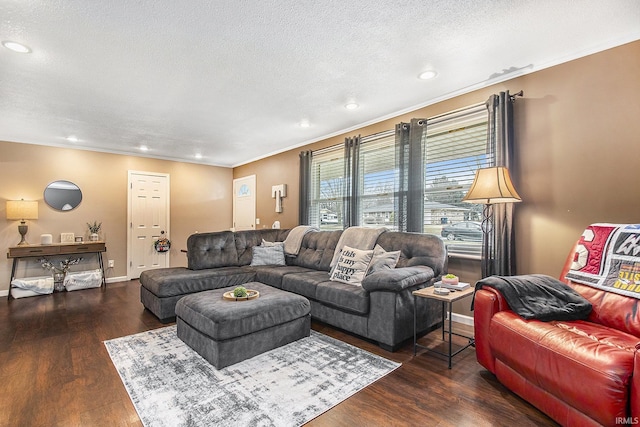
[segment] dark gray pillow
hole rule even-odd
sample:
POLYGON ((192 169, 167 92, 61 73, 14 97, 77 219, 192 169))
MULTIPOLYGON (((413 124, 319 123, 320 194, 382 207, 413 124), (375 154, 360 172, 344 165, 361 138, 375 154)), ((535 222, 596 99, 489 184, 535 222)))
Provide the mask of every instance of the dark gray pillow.
POLYGON ((390 269, 394 269, 398 262, 401 252, 402 251, 392 251, 388 252, 383 249, 380 245, 376 244, 375 249, 374 247, 373 257, 369 265, 369 269, 366 274, 368 275, 377 271, 390 269))
POLYGON ((269 265, 282 266, 286 265, 285 260, 284 253, 284 249, 283 245, 276 245, 274 246, 254 246, 252 249, 252 257, 251 266, 256 266, 269 265))

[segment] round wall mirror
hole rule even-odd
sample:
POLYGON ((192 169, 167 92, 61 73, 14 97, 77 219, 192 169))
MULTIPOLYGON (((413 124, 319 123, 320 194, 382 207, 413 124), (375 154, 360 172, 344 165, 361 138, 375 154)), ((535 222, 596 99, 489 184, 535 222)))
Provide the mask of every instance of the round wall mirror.
POLYGON ((82 200, 82 193, 79 187, 70 181, 62 180, 51 182, 44 191, 44 199, 47 204, 54 209, 62 211, 68 211, 77 207, 82 200))

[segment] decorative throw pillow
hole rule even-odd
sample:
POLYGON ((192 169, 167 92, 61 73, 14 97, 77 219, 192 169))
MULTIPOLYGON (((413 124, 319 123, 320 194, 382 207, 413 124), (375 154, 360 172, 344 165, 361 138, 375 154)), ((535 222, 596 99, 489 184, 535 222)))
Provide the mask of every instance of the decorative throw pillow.
POLYGON ((254 246, 252 249, 252 260, 250 265, 252 266, 271 265, 282 266, 286 265, 284 254, 284 249, 283 245, 277 245, 273 246, 254 246))
POLYGON ((349 247, 344 245, 337 262, 332 271, 330 280, 356 285, 360 285, 365 276, 371 260, 373 256, 373 250, 361 250, 349 247))
POLYGON ((284 246, 284 242, 272 242, 262 239, 261 245, 260 246, 264 247, 283 246, 284 246))
POLYGON ((400 257, 401 251, 391 251, 387 252, 380 245, 376 244, 374 250, 372 259, 369 266, 369 270, 367 271, 367 275, 378 271, 395 268, 400 257))

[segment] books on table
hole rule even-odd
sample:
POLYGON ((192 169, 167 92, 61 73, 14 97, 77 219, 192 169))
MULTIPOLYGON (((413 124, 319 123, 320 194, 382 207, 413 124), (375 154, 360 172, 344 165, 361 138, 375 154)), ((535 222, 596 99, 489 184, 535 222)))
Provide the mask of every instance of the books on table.
POLYGON ((460 282, 457 284, 446 284, 441 282, 443 281, 439 281, 434 283, 434 287, 439 287, 457 290, 460 291, 469 288, 470 284, 468 283, 460 282))

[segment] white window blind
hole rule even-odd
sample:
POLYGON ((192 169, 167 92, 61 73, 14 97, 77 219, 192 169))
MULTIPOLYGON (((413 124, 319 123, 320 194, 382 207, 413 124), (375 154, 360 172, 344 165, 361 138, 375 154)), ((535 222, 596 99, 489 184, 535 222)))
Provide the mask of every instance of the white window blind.
POLYGON ((395 131, 387 131, 378 134, 362 138, 359 153, 359 193, 356 198, 358 204, 359 222, 360 226, 379 227, 383 226, 391 229, 397 229, 397 217, 394 206, 394 197, 397 190, 397 173, 395 161, 395 131))
POLYGON ((491 166, 494 161, 493 154, 487 150, 487 113, 484 105, 478 105, 457 113, 455 112, 427 122, 427 136, 425 146, 426 159, 425 200, 425 226, 424 231, 442 236, 445 240, 450 255, 480 255, 482 234, 478 226, 483 206, 461 202, 473 181, 477 169, 491 166))
MULTIPOLYGON (((487 149, 487 111, 483 103, 449 113, 427 120, 426 138, 423 134, 422 150, 424 175, 416 178, 424 182, 424 221, 423 232, 435 234, 443 238, 451 255, 476 257, 480 256, 482 235, 477 226, 481 218, 482 206, 461 202, 473 182, 476 169, 492 166, 495 162, 494 154, 487 149)), ((398 218, 407 212, 399 212, 395 202, 400 190, 399 173, 396 156, 395 130, 391 130, 361 138, 358 154, 358 187, 353 198, 358 214, 358 226, 383 227, 398 230, 398 218)), ((312 152, 310 184, 311 188, 310 224, 326 230, 342 229, 344 225, 345 156, 343 144, 312 152)))
POLYGON ((310 224, 325 230, 343 229, 343 194, 345 182, 344 177, 344 147, 341 145, 313 152, 311 163, 311 177, 310 181, 311 189, 310 224))

